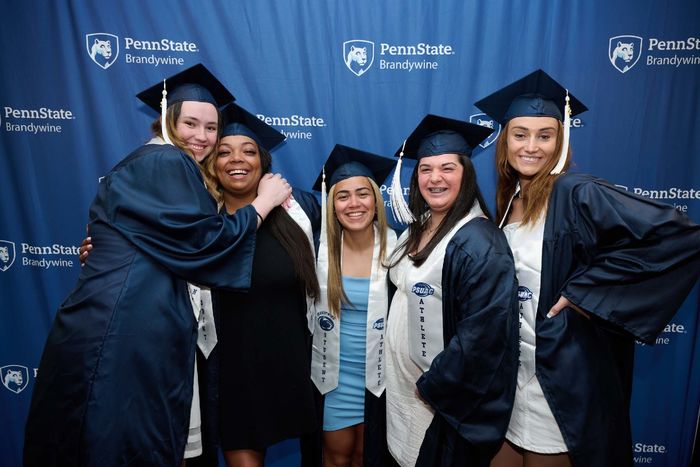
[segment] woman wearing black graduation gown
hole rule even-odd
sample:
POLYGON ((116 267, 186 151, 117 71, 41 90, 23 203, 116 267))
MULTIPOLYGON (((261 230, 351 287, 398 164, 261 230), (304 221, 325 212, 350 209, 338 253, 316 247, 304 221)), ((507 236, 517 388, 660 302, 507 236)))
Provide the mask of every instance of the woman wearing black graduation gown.
POLYGON ((504 126, 496 147, 496 164, 498 172, 497 211, 514 254, 519 282, 521 353, 515 402, 506 440, 492 465, 502 467, 547 460, 549 466, 612 467, 633 465, 629 413, 635 339, 651 345, 680 306, 700 274, 700 227, 669 205, 638 197, 590 175, 563 173, 571 163, 567 129, 570 116, 585 110, 583 105, 541 69, 479 101, 476 105, 504 126))
MULTIPOLYGON (((249 286, 257 220, 286 198, 290 188, 279 177, 266 182, 255 202, 239 210, 235 216, 219 215, 214 199, 207 191, 194 155, 203 155, 215 145, 219 121, 217 106, 234 98, 202 65, 195 66, 168 79, 171 101, 163 115, 163 138, 177 141, 177 148, 157 137, 125 158, 103 178, 90 211, 90 231, 95 249, 80 275, 77 286, 59 308, 41 359, 25 431, 24 462, 25 466, 180 466, 184 455, 193 395, 193 379, 197 328, 186 281, 241 290, 249 286)), ((157 108, 159 90, 154 101, 148 92, 139 97, 157 108)))
MULTIPOLYGON (((504 235, 489 219, 469 156, 474 148, 490 133, 488 129, 460 121, 428 115, 405 142, 405 156, 419 159, 411 179, 410 208, 414 221, 399 239, 397 250, 391 258, 390 279, 397 289, 392 299, 387 326, 387 366, 386 377, 387 439, 390 451, 400 466, 483 466, 488 464, 502 442, 509 419, 515 385, 517 357, 517 334, 516 283, 512 257, 504 235)), ((392 206, 401 201, 392 196, 392 206)), ((402 193, 394 187, 393 193, 402 193)))
MULTIPOLYGON (((266 448, 282 440, 301 437, 318 429, 313 389, 309 372, 309 344, 308 313, 319 293, 314 261, 314 232, 319 224, 317 203, 310 194, 295 190, 290 205, 273 210, 258 231, 252 261, 251 285, 247 292, 213 290, 213 303, 218 322, 218 380, 212 379, 208 383, 218 385, 218 422, 220 429, 220 443, 228 466, 263 465, 266 448)), ((284 136, 236 104, 230 104, 224 111, 225 124, 217 152, 206 164, 207 171, 219 180, 220 200, 227 213, 238 212, 257 196, 256 191, 260 178, 270 171, 272 160, 268 151, 284 140, 284 136)))

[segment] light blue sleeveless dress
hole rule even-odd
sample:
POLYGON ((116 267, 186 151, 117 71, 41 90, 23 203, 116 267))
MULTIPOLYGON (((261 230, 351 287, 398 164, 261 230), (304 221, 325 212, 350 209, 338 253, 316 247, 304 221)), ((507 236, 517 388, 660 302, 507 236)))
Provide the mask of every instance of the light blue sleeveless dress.
POLYGON ((367 312, 369 289, 369 278, 363 278, 343 276, 343 287, 351 304, 342 303, 341 308, 340 335, 340 361, 338 386, 325 395, 323 431, 333 431, 359 424, 364 422, 365 362, 367 312))

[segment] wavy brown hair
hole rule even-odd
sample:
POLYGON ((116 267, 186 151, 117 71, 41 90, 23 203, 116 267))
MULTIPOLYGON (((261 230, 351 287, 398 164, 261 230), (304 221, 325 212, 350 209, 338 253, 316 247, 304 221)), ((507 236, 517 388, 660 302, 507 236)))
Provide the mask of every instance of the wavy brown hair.
MULTIPOLYGON (((315 300, 320 296, 320 290, 316 274, 313 250, 308 238, 299 225, 290 217, 282 206, 277 206, 269 213, 264 222, 269 226, 271 234, 277 240, 292 259, 297 279, 303 285, 307 295, 315 300)), ((217 146, 213 157, 207 157, 203 163, 203 171, 207 177, 217 181, 213 194, 219 206, 223 208, 223 189, 219 183, 215 168, 218 150, 217 146)), ((272 158, 270 153, 256 142, 260 159, 261 174, 266 174, 272 170, 272 158)))
MULTIPOLYGON (((559 175, 550 174, 551 170, 556 166, 563 142, 563 124, 558 120, 558 129, 555 150, 553 155, 540 172, 535 175, 528 185, 527 192, 521 194, 524 204, 523 225, 535 222, 546 209, 553 186, 559 175)), ((518 174, 508 162, 508 135, 510 122, 508 122, 501 133, 496 143, 495 160, 498 177, 496 197, 496 203, 497 223, 500 223, 505 215, 508 204, 514 192, 519 179, 518 174)), ((565 165, 561 173, 566 171, 571 164, 571 150, 569 146, 565 165)))
MULTIPOLYGON (((328 241, 328 262, 327 295, 330 311, 336 318, 340 316, 341 308, 341 303, 351 304, 344 290, 342 283, 341 234, 343 229, 335 214, 334 200, 337 184, 331 187, 327 199, 327 214, 326 225, 328 241)), ((384 262, 386 255, 386 242, 388 226, 383 199, 379 188, 373 180, 367 177, 374 195, 377 226, 380 237, 379 265, 384 262)))
MULTIPOLYGON (((182 151, 191 157, 197 162, 194 156, 182 139, 177 136, 176 125, 181 112, 182 102, 176 102, 167 108, 166 113, 166 127, 170 138, 175 145, 182 151)), ((216 198, 218 181, 216 176, 212 176, 204 168, 205 162, 209 159, 215 159, 215 157, 208 157, 216 152, 217 148, 215 145, 211 153, 201 162, 197 163, 203 176, 208 191, 216 198)), ((154 135, 163 139, 161 128, 161 118, 159 115, 151 124, 151 130, 154 135)), ((216 109, 218 118, 217 131, 217 143, 220 138, 222 125, 222 118, 219 109, 216 109)))

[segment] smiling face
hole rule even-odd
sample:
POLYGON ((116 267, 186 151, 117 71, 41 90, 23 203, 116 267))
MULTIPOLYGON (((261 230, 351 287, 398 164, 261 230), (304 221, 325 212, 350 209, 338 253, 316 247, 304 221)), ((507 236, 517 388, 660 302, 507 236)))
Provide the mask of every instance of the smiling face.
POLYGON ((507 136, 507 162, 517 172, 522 186, 526 186, 532 178, 542 171, 553 158, 556 151, 559 123, 557 119, 550 117, 515 117, 508 123, 507 136))
POLYGON ((444 214, 454 205, 460 190, 464 168, 459 161, 459 156, 455 154, 445 154, 436 156, 422 157, 417 166, 417 181, 420 192, 429 207, 432 214, 444 214))
POLYGON ((201 162, 211 153, 217 143, 218 117, 217 109, 212 104, 204 102, 184 101, 181 106, 181 110, 176 122, 175 128, 178 138, 182 140, 186 146, 192 153, 197 162, 201 162))
POLYGON ((257 187, 262 175, 261 159, 257 143, 247 136, 237 135, 223 137, 219 144, 215 166, 216 175, 224 191, 224 197, 229 196, 239 199, 254 199, 257 193, 257 187))
POLYGON ((368 178, 364 176, 356 176, 342 180, 335 185, 333 199, 335 214, 343 229, 353 231, 360 231, 369 228, 374 219, 376 206, 375 196, 371 185, 368 178))

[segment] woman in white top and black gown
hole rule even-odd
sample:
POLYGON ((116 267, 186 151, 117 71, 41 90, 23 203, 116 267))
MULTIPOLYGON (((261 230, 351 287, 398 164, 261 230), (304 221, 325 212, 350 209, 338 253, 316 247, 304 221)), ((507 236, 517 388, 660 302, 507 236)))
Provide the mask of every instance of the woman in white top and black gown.
POLYGON ((390 259, 390 279, 397 289, 391 303, 387 327, 387 375, 386 380, 387 438, 390 451, 400 466, 486 466, 503 440, 511 410, 517 363, 517 334, 516 283, 512 256, 504 235, 491 221, 476 181, 476 174, 469 158, 473 149, 491 132, 487 128, 447 118, 427 115, 404 144, 405 157, 418 159, 411 181, 409 206, 414 220, 400 238, 396 252, 390 259))
POLYGON ((594 176, 565 172, 570 165, 569 128, 570 117, 587 109, 573 95, 540 69, 482 99, 476 105, 504 126, 496 146, 496 166, 498 171, 497 216, 512 248, 519 282, 520 326, 520 361, 515 401, 506 441, 491 466, 510 467, 533 465, 591 467, 632 466, 632 451, 629 412, 635 339, 651 345, 677 310, 697 280, 700 269, 700 227, 670 206, 632 194, 594 176))

